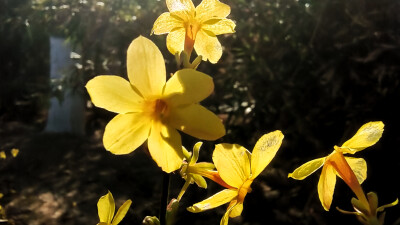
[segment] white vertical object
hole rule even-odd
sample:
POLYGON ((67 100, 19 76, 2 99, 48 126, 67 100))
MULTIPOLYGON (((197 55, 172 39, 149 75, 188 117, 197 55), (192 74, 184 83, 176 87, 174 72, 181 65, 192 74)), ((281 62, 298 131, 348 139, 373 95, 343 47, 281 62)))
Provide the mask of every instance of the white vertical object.
MULTIPOLYGON (((61 101, 55 97, 50 97, 50 105, 47 122, 45 129, 46 132, 66 132, 80 135, 84 135, 84 121, 85 103, 82 94, 83 87, 73 88, 67 86, 67 88, 62 92, 63 96, 63 100, 61 101)), ((70 56, 71 52, 71 46, 66 42, 64 38, 50 37, 50 80, 62 78, 64 71, 64 73, 73 67, 73 61, 70 56)), ((64 75, 68 76, 71 74, 64 74, 64 75)))

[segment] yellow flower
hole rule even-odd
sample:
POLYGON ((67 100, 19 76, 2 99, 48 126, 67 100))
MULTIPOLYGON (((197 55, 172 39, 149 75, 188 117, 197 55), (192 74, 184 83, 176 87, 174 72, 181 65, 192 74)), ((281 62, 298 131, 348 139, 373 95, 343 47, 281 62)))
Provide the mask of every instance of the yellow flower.
POLYGON ((319 198, 325 210, 328 211, 332 201, 337 175, 346 182, 346 183, 364 204, 369 204, 360 185, 366 178, 367 167, 365 160, 361 158, 345 157, 342 155, 348 153, 353 154, 375 144, 382 136, 384 125, 381 121, 376 122, 370 122, 363 125, 352 138, 348 140, 340 147, 334 145, 334 151, 328 156, 312 160, 304 164, 288 175, 288 176, 298 180, 302 180, 323 166, 320 178, 318 184, 318 190, 319 198))
POLYGON ((121 221, 125 216, 130 207, 132 201, 130 200, 125 201, 121 207, 118 210, 114 217, 115 208, 115 204, 114 199, 111 193, 111 192, 108 191, 108 193, 100 198, 97 204, 98 209, 98 213, 100 221, 97 225, 116 225, 121 222, 121 221))
POLYGON ((188 210, 195 213, 200 212, 217 207, 223 204, 230 202, 226 212, 221 221, 220 225, 227 225, 229 217, 235 217, 240 216, 243 209, 243 202, 245 197, 251 190, 250 186, 255 178, 261 173, 274 157, 280 146, 284 137, 281 131, 275 131, 264 135, 259 139, 254 148, 252 155, 248 150, 241 146, 236 144, 217 144, 213 154, 213 161, 223 181, 224 181, 231 187, 223 190, 205 200, 199 202, 188 208, 188 210))
POLYGON ((6 155, 5 151, 0 151, 0 158, 2 159, 6 159, 6 155))
POLYGON ((220 58, 222 54, 222 48, 216 36, 217 35, 235 32, 235 23, 231 20, 226 18, 230 13, 230 7, 227 5, 217 0, 204 0, 195 8, 191 0, 165 0, 169 11, 162 14, 158 17, 153 26, 152 33, 159 35, 168 33, 167 40, 167 49, 173 54, 179 53, 185 51, 189 56, 194 46, 197 55, 201 55, 206 62, 207 58, 212 63, 216 63, 220 58))
POLYGON ((19 154, 19 149, 13 148, 11 151, 12 156, 15 157, 19 154))
POLYGON ((183 160, 181 137, 177 129, 197 138, 208 140, 215 140, 225 135, 225 129, 220 119, 210 111, 198 104, 202 100, 212 93, 214 86, 212 77, 192 69, 186 69, 178 71, 166 82, 166 71, 163 57, 156 45, 146 38, 138 36, 129 46, 127 54, 127 66, 129 82, 118 76, 98 76, 89 81, 86 86, 93 103, 97 106, 119 114, 106 125, 103 140, 105 148, 115 154, 127 154, 135 150, 147 140, 149 151, 156 163, 166 172, 171 172, 180 168, 183 160))

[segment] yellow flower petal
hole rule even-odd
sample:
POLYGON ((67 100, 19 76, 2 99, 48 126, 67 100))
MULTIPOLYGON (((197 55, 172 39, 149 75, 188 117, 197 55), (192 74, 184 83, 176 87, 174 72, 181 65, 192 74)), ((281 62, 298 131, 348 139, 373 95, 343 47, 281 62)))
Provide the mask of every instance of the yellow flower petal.
POLYGON ((231 20, 230 19, 226 19, 222 18, 224 19, 213 19, 206 21, 203 23, 201 28, 208 31, 213 33, 215 35, 225 34, 230 33, 234 33, 236 24, 231 20))
POLYGON ((362 184, 367 177, 367 165, 365 160, 361 158, 344 157, 354 173, 359 183, 362 184))
POLYGON ((229 217, 232 211, 236 205, 238 203, 235 201, 233 201, 233 204, 231 203, 228 208, 220 222, 220 225, 227 225, 229 220, 229 217))
POLYGON ((223 18, 227 17, 230 13, 230 6, 220 2, 221 1, 215 0, 202 0, 202 1, 196 8, 196 18, 197 18, 202 22, 216 17, 219 18, 223 18))
POLYGON ((98 76, 90 80, 86 85, 87 90, 89 94, 94 105, 98 107, 106 109, 113 112, 120 113, 136 112, 141 111, 141 107, 140 103, 144 99, 138 95, 132 88, 130 83, 126 80, 121 77, 117 76, 107 76, 98 76))
POLYGON ((276 153, 279 149, 282 143, 284 136, 281 131, 277 130, 278 131, 271 132, 262 136, 257 142, 253 150, 251 157, 251 175, 253 179, 259 175, 271 161, 274 157, 276 153))
POLYGON ((347 141, 342 145, 341 149, 344 153, 348 153, 353 154, 357 152, 373 145, 381 138, 384 129, 384 125, 382 121, 379 121, 375 122, 370 122, 363 125, 352 138, 347 141))
POLYGON ((322 205, 326 211, 329 211, 332 202, 334 190, 336 182, 336 175, 333 167, 329 164, 325 164, 322 170, 320 178, 318 184, 318 192, 319 198, 322 204, 322 205))
POLYGON ((229 217, 232 218, 239 216, 240 216, 243 210, 243 203, 237 202, 232 208, 231 213, 230 211, 229 217))
POLYGON ((100 198, 97 204, 98 209, 98 213, 100 221, 100 222, 104 222, 108 224, 111 224, 112 219, 114 215, 115 209, 115 205, 113 197, 110 191, 108 193, 100 198))
POLYGON ((237 190, 225 189, 204 200, 195 204, 192 206, 187 208, 187 210, 193 213, 203 212, 203 211, 215 208, 219 206, 227 203, 231 201, 237 196, 237 190))
POLYGON ((183 28, 183 21, 167 12, 165 12, 158 17, 153 26, 151 34, 152 33, 153 33, 157 35, 163 34, 171 32, 174 28, 183 28))
POLYGON ((141 145, 148 138, 151 124, 150 118, 143 116, 143 113, 130 113, 128 114, 120 114, 114 117, 106 126, 103 138, 103 143, 105 148, 114 154, 127 154, 133 151, 141 145))
POLYGON ((164 59, 160 51, 156 45, 150 40, 144 37, 140 36, 133 40, 128 49, 127 56, 127 64, 128 76, 130 81, 139 91, 144 98, 149 99, 160 96, 166 81, 166 72, 164 59))
POLYGON ((124 218, 130 207, 132 202, 131 200, 126 200, 128 201, 125 201, 123 205, 119 208, 113 220, 111 225, 116 225, 121 222, 122 219, 124 218))
POLYGON ((293 171, 293 173, 291 173, 287 176, 294 179, 301 180, 305 179, 308 176, 313 173, 317 170, 324 164, 326 157, 321 157, 323 158, 318 158, 310 161, 302 165, 293 171))
POLYGON ((166 40, 166 44, 169 51, 174 55, 183 51, 184 49, 185 36, 186 32, 184 28, 176 28, 178 29, 173 29, 167 36, 166 40))
POLYGON ((210 32, 206 32, 205 30, 200 29, 198 33, 197 34, 194 46, 194 48, 197 54, 202 56, 204 61, 208 60, 212 63, 216 64, 221 57, 222 55, 222 48, 220 43, 215 35, 210 32))
POLYGON ((237 144, 217 144, 213 153, 212 159, 222 179, 229 185, 236 188, 240 188, 243 183, 249 178, 250 174, 250 154, 247 149, 237 144))
POLYGON ((163 98, 167 101, 169 106, 173 106, 184 105, 192 103, 197 103, 204 99, 210 95, 214 89, 213 78, 201 72, 199 72, 193 69, 185 69, 177 71, 167 82, 163 94, 163 98))
POLYGON ((179 11, 194 11, 195 8, 193 2, 190 0, 166 0, 166 3, 168 8, 170 12, 179 11))
POLYGON ((149 151, 152 157, 159 167, 164 171, 168 173, 172 172, 180 168, 182 164, 183 160, 182 146, 181 142, 181 138, 178 132, 174 129, 170 127, 164 125, 159 122, 155 121, 153 123, 148 141, 148 145, 149 151))
POLYGON ((215 140, 225 135, 225 129, 220 119, 213 113, 204 107, 200 105, 196 104, 191 104, 189 105, 175 108, 171 109, 170 114, 168 118, 168 123, 175 128, 180 130, 183 132, 199 139, 208 140, 215 140))

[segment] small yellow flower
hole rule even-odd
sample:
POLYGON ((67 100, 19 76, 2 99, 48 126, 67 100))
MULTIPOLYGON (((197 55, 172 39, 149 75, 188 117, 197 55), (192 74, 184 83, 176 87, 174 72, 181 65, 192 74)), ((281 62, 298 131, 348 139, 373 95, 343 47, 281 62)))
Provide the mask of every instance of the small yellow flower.
POLYGON ((190 184, 196 183, 198 187, 207 188, 207 181, 202 177, 206 177, 225 187, 230 188, 230 186, 223 181, 219 175, 218 171, 214 171, 215 167, 213 163, 205 162, 201 162, 197 163, 199 155, 200 147, 202 146, 202 142, 199 142, 194 145, 192 155, 188 158, 188 162, 184 162, 181 168, 180 173, 181 175, 186 181, 177 198, 179 202, 183 195, 190 184))
POLYGON ((206 62, 207 58, 211 63, 216 63, 222 55, 222 47, 216 36, 217 35, 235 32, 235 23, 231 20, 226 18, 230 13, 230 7, 218 0, 204 0, 195 8, 191 0, 165 0, 169 11, 162 14, 158 17, 153 26, 152 33, 159 35, 168 33, 167 40, 167 48, 174 55, 183 51, 185 51, 189 56, 194 46, 197 55, 201 55, 206 62))
POLYGON ((367 167, 364 159, 360 158, 344 157, 343 154, 353 154, 375 144, 382 136, 384 125, 381 121, 377 122, 370 122, 363 125, 352 138, 347 141, 340 147, 334 145, 334 151, 328 156, 312 160, 304 164, 296 169, 287 176, 298 180, 302 180, 323 166, 320 178, 318 184, 318 190, 319 198, 325 210, 328 211, 332 202, 333 195, 336 182, 336 177, 337 175, 345 181, 362 203, 369 204, 360 185, 366 178, 367 167))
POLYGON ((132 201, 130 200, 125 201, 114 216, 115 208, 115 204, 114 199, 110 191, 108 193, 100 198, 97 204, 98 209, 98 213, 100 221, 97 225, 116 225, 121 222, 121 221, 125 216, 130 207, 132 201))
POLYGON ((188 208, 189 211, 195 213, 200 212, 217 207, 226 203, 230 202, 226 212, 222 219, 220 225, 227 225, 229 217, 235 217, 240 216, 243 209, 243 202, 245 197, 251 190, 250 186, 255 178, 261 173, 274 157, 280 146, 284 137, 281 131, 275 131, 264 135, 259 139, 254 148, 252 153, 240 145, 234 144, 217 144, 213 154, 213 161, 223 181, 227 183, 230 187, 221 191, 205 200, 199 202, 188 208))
POLYGON ((198 103, 212 93, 214 86, 212 78, 205 74, 192 69, 185 69, 178 71, 166 82, 166 70, 163 56, 155 44, 145 37, 137 37, 128 48, 127 59, 128 81, 118 76, 98 76, 89 81, 86 86, 94 105, 118 113, 106 126, 103 138, 105 148, 115 154, 127 154, 135 150, 147 140, 149 151, 155 162, 167 173, 180 169, 183 159, 181 137, 177 129, 197 138, 207 140, 215 140, 225 135, 225 129, 220 119, 213 113, 202 106, 198 103))
POLYGON ((2 159, 6 159, 6 155, 5 151, 0 151, 0 158, 2 159))
POLYGON ((19 153, 19 149, 13 148, 11 151, 12 156, 15 158, 19 153))

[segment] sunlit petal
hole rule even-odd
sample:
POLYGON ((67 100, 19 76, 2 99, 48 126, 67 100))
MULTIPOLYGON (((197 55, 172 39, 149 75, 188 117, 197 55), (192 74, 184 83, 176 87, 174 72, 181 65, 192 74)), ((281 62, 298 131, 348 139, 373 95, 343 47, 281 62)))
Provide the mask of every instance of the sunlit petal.
POLYGON ((106 126, 103 138, 103 143, 105 148, 114 154, 127 154, 133 151, 143 144, 148 137, 150 129, 150 119, 146 117, 141 113, 131 113, 127 114, 120 114, 114 117, 106 126))
POLYGON ((124 218, 130 207, 132 202, 131 200, 126 200, 128 201, 125 201, 123 205, 119 208, 113 220, 111 225, 116 225, 121 222, 122 219, 124 218))
POLYGON ((363 125, 352 138, 347 141, 342 145, 341 149, 343 152, 353 154, 358 151, 362 150, 375 144, 381 137, 384 129, 384 125, 382 121, 379 121, 375 122, 370 122, 363 125))
POLYGON ((195 9, 193 2, 190 0, 166 0, 166 3, 168 8, 170 12, 179 11, 194 11, 195 9))
POLYGON ((231 203, 228 208, 220 222, 220 225, 227 225, 229 220, 229 217, 232 211, 237 203, 237 201, 233 201, 233 204, 231 203))
POLYGON ((208 60, 212 63, 216 64, 221 57, 222 55, 222 49, 221 45, 216 36, 212 33, 201 29, 197 34, 196 39, 194 46, 194 48, 197 54, 202 56, 204 61, 208 60))
POLYGON ((230 211, 229 217, 232 218, 239 216, 240 216, 243 210, 243 203, 241 202, 236 202, 236 203, 232 208, 231 213, 230 211))
POLYGON ((158 17, 154 24, 152 29, 152 33, 157 34, 155 35, 163 34, 171 32, 174 28, 178 28, 183 27, 183 21, 178 18, 179 17, 173 16, 167 12, 165 12, 158 17))
POLYGON ((185 69, 177 71, 167 82, 163 94, 163 98, 167 101, 169 105, 173 106, 182 105, 193 103, 197 103, 204 99, 210 95, 214 89, 213 78, 201 72, 199 72, 193 69, 185 69))
POLYGON ((215 140, 225 135, 225 129, 220 119, 213 113, 204 107, 200 105, 196 104, 190 104, 190 105, 174 108, 171 109, 170 114, 168 119, 168 123, 175 128, 194 137, 205 140, 215 140))
POLYGON ((229 185, 233 187, 239 188, 250 175, 250 154, 247 149, 237 144, 217 144, 213 153, 213 161, 222 179, 229 185))
POLYGON ((152 157, 159 167, 161 167, 163 171, 169 173, 179 169, 182 164, 183 160, 182 146, 181 142, 181 138, 178 132, 174 129, 154 120, 148 141, 148 145, 149 151, 152 157))
POLYGON ((302 180, 307 177, 311 174, 315 172, 317 170, 324 164, 326 156, 321 158, 318 158, 310 161, 302 165, 293 171, 293 173, 291 173, 287 176, 298 180, 302 180))
POLYGON ((251 175, 253 179, 259 175, 271 161, 274 157, 276 153, 279 149, 282 143, 284 136, 281 131, 277 130, 278 131, 271 132, 262 136, 257 142, 255 146, 251 155, 251 175))
POLYGON ((318 190, 319 198, 322 204, 322 205, 326 211, 329 211, 332 202, 334 190, 336 182, 336 175, 333 167, 329 164, 325 164, 322 170, 318 184, 318 190))
POLYGON ((141 111, 141 106, 140 102, 144 99, 138 95, 132 88, 130 83, 126 80, 118 76, 105 76, 98 76, 90 80, 86 85, 87 90, 89 94, 94 105, 98 107, 106 109, 110 111, 118 113, 137 112, 141 111))
POLYGON ((170 52, 170 53, 174 54, 182 52, 184 49, 185 36, 186 32, 184 28, 176 28, 178 29, 174 29, 167 35, 166 42, 167 47, 170 52))
POLYGON ((365 160, 361 158, 344 157, 354 173, 359 183, 362 184, 367 177, 367 165, 365 160))
POLYGON ((219 206, 229 202, 237 196, 237 191, 235 190, 229 189, 225 189, 204 200, 195 204, 192 206, 187 208, 188 211, 195 213, 202 212, 206 210, 212 209, 219 206))
POLYGON ((230 6, 220 2, 219 0, 202 0, 202 1, 196 8, 196 18, 197 18, 202 22, 211 19, 215 17, 219 18, 223 18, 227 17, 230 13, 230 6))
POLYGON ((202 24, 202 29, 206 30, 213 33, 215 35, 225 34, 230 33, 234 33, 236 24, 232 21, 232 20, 223 18, 221 19, 213 19, 206 21, 202 24))
POLYGON ((104 222, 108 224, 111 224, 112 219, 114 215, 115 209, 115 205, 113 196, 112 196, 111 192, 108 192, 108 193, 100 198, 97 204, 98 209, 98 213, 100 221, 100 222, 104 222))
POLYGON ((127 56, 127 64, 128 76, 130 81, 139 91, 145 99, 150 99, 156 96, 160 96, 166 81, 166 72, 164 59, 160 51, 156 45, 150 40, 142 36, 140 36, 133 40, 128 49, 127 56))

